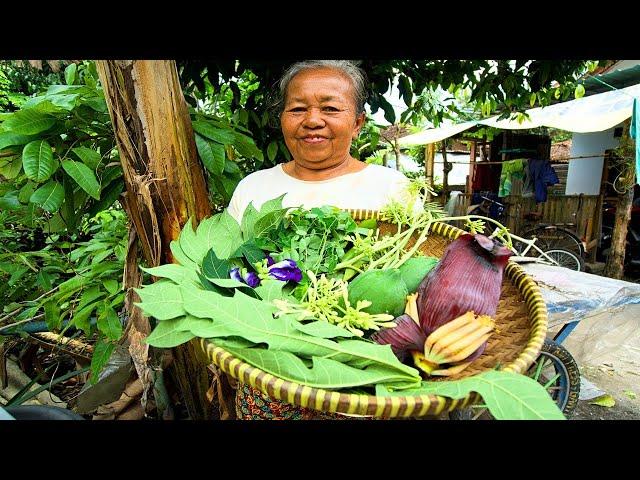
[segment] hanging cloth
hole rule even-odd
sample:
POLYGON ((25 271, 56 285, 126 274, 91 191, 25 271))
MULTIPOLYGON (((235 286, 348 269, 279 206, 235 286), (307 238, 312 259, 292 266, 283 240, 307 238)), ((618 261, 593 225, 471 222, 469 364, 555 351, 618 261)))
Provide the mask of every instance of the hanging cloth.
POLYGON ((524 176, 524 167, 526 164, 526 159, 514 159, 516 160, 504 161, 502 164, 502 169, 500 177, 500 182, 498 196, 502 198, 511 194, 513 180, 518 179, 522 180, 524 176))

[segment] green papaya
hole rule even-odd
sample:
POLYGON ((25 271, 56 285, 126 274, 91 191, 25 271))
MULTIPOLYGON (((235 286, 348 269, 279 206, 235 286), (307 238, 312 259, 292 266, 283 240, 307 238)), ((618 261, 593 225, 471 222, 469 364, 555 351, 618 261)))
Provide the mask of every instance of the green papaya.
POLYGON ((431 270, 438 263, 439 259, 435 257, 412 257, 399 267, 400 275, 407 288, 408 293, 411 294, 416 292, 420 283, 431 270))
POLYGON ((398 269, 386 269, 384 270, 369 270, 362 273, 355 278, 348 286, 349 302, 355 307, 358 300, 368 300, 373 303, 362 311, 372 314, 386 313, 391 315, 395 318, 399 316, 404 312, 408 292, 398 269))

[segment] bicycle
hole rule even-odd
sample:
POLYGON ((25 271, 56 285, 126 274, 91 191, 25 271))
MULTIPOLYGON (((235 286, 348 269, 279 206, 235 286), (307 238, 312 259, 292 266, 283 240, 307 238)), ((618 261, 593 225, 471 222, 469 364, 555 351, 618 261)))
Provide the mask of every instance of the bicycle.
MULTIPOLYGON (((578 271, 584 271, 584 246, 581 240, 570 231, 555 225, 541 224, 526 231, 522 237, 513 234, 509 234, 514 241, 512 251, 517 255, 511 259, 518 262, 534 261, 567 268, 578 271), (523 237, 531 237, 530 241, 523 237)), ((468 215, 480 215, 499 220, 504 216, 505 206, 501 203, 481 195, 482 203, 469 206, 468 215), (493 207, 494 212, 490 211, 493 207)), ((500 231, 496 230, 492 235, 493 237, 500 231)))

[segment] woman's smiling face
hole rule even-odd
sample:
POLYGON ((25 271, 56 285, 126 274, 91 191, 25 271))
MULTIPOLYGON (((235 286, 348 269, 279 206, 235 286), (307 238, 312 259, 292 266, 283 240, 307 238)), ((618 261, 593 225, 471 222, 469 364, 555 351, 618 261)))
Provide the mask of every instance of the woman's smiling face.
POLYGON ((339 71, 331 68, 319 68, 300 71, 288 84, 283 112, 281 116, 281 126, 286 144, 296 164, 306 169, 320 170, 336 166, 350 159, 349 153, 352 140, 356 138, 364 122, 364 113, 357 116, 354 86, 348 77, 339 71))

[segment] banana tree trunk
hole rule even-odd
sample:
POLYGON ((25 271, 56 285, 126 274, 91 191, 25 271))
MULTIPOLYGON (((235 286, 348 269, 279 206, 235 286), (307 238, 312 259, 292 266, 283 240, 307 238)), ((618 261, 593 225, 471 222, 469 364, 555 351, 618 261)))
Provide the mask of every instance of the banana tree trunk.
MULTIPOLYGON (((176 64, 172 61, 110 60, 96 62, 117 141, 124 177, 126 191, 121 201, 129 217, 148 267, 174 261, 168 244, 178 236, 182 227, 191 216, 195 227, 199 221, 211 213, 204 173, 197 156, 194 136, 186 103, 179 82, 176 64)), ((206 397, 209 379, 205 365, 198 361, 194 347, 190 343, 173 349, 173 362, 174 372, 191 419, 208 419, 213 415, 206 397)), ((125 275, 129 320, 126 331, 130 351, 141 380, 149 386, 158 367, 151 369, 146 365, 149 354, 148 347, 143 341, 150 331, 149 322, 133 304, 138 298, 131 288, 139 286, 141 278, 130 270, 136 267, 136 261, 128 261, 125 275)))

